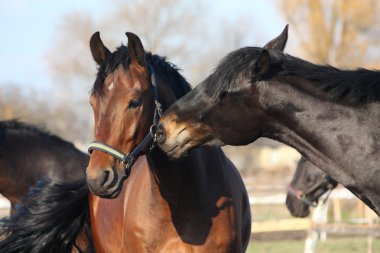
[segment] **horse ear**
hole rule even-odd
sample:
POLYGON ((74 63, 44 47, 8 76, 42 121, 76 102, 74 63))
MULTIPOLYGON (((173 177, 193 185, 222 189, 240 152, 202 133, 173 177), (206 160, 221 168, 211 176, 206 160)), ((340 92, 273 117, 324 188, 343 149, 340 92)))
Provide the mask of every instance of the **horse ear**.
POLYGON ((287 24, 281 34, 267 43, 264 47, 266 49, 270 49, 284 51, 284 49, 286 45, 288 37, 288 27, 289 25, 287 24))
POLYGON ((104 45, 100 37, 100 36, 99 32, 95 32, 91 37, 90 42, 90 46, 92 55, 95 61, 98 65, 101 65, 105 60, 108 55, 112 53, 104 46, 104 45))
POLYGON ((143 46, 139 37, 133 33, 127 32, 126 35, 128 38, 128 51, 132 62, 135 62, 141 66, 145 66, 146 65, 145 58, 145 52, 143 46))
POLYGON ((253 72, 254 72, 254 76, 258 79, 260 79, 269 72, 270 68, 271 59, 268 50, 264 49, 260 52, 260 53, 255 62, 253 72))

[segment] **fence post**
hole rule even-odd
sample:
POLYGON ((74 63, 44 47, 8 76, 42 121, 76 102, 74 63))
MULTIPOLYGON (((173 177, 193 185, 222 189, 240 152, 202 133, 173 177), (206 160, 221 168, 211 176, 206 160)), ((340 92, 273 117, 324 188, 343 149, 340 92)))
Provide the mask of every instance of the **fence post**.
POLYGON ((328 194, 324 194, 320 199, 317 206, 314 210, 313 212, 311 226, 308 232, 307 239, 306 237, 305 244, 304 253, 316 253, 317 243, 320 238, 326 239, 326 232, 323 232, 319 233, 319 232, 315 230, 315 226, 318 225, 322 224, 326 224, 327 220, 328 204, 329 201, 325 198, 328 198, 328 194))
POLYGON ((340 199, 336 198, 334 198, 332 199, 333 203, 333 207, 334 213, 333 211, 334 218, 334 222, 340 223, 342 220, 341 210, 340 199))

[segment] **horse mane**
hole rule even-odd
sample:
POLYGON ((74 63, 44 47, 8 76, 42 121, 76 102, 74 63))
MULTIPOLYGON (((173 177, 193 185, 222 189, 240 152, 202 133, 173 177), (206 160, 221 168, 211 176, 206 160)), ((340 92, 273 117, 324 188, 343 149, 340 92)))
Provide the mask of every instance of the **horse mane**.
POLYGON ((279 74, 282 75, 298 76, 311 81, 312 85, 330 100, 337 102, 341 102, 349 104, 360 104, 380 101, 380 71, 359 68, 355 70, 343 70, 327 65, 317 65, 289 55, 279 53, 275 55, 276 61, 278 61, 282 70, 279 74))
MULTIPOLYGON (((184 77, 180 75, 179 70, 173 63, 167 62, 165 57, 146 52, 146 59, 148 63, 152 65, 157 75, 165 79, 165 83, 167 83, 175 94, 177 99, 181 97, 187 93, 191 90, 191 86, 187 82, 184 77)), ((126 71, 128 69, 130 62, 130 58, 128 52, 128 48, 122 44, 121 46, 117 48, 115 52, 108 56, 103 64, 99 67, 96 79, 92 89, 92 94, 102 96, 104 93, 104 89, 103 85, 104 81, 108 74, 112 72, 121 64, 126 71)))
POLYGON ((72 143, 65 140, 56 135, 52 134, 48 131, 45 129, 28 123, 22 122, 16 119, 14 119, 10 120, 0 121, 0 137, 5 136, 7 131, 15 131, 21 134, 26 134, 33 135, 41 137, 48 138, 53 141, 72 146, 75 147, 72 143))
MULTIPOLYGON (((36 253, 42 252, 51 253, 59 252, 63 253, 67 252, 71 252, 73 246, 78 235, 83 231, 90 247, 86 252, 93 252, 88 205, 88 197, 89 191, 84 180, 72 183, 60 184, 48 178, 42 178, 34 187, 30 188, 28 195, 24 197, 20 204, 16 206, 16 214, 0 220, 0 252, 7 253, 17 253, 21 252, 36 253)), ((78 248, 81 253, 84 250, 78 248)))
POLYGON ((237 89, 241 79, 238 77, 242 76, 250 78, 251 72, 249 67, 253 60, 253 57, 255 60, 260 51, 256 50, 259 48, 251 47, 244 47, 228 54, 223 58, 222 58, 217 66, 214 70, 212 74, 207 77, 203 82, 207 85, 205 85, 205 91, 212 99, 217 99, 221 93, 225 91, 230 92, 237 89))
POLYGON ((20 121, 16 119, 14 119, 10 120, 0 121, 0 129, 5 130, 13 130, 31 133, 32 134, 45 134, 50 135, 50 133, 46 130, 38 127, 34 125, 25 123, 20 121))
MULTIPOLYGON (((325 96, 328 99, 337 102, 352 104, 359 104, 380 101, 380 72, 361 68, 354 70, 341 70, 328 65, 317 65, 287 54, 277 50, 269 50, 271 57, 271 72, 268 77, 283 76, 297 76, 309 80, 311 84, 315 87, 319 95, 325 96)), ((220 61, 213 74, 208 77, 205 81, 208 85, 206 85, 206 92, 211 96, 215 98, 224 91, 230 92, 238 89, 238 86, 244 78, 251 78, 251 73, 255 62, 259 54, 264 49, 257 47, 245 47, 230 53, 220 61)))

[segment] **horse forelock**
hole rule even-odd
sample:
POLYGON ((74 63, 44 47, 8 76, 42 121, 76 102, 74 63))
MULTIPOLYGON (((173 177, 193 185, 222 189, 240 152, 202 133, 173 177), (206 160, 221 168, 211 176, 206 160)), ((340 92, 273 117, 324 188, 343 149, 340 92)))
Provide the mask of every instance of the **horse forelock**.
MULTIPOLYGON (((160 85, 168 85, 174 93, 177 99, 181 97, 190 91, 191 87, 184 78, 179 72, 180 69, 172 63, 166 61, 166 57, 161 56, 146 52, 146 59, 148 64, 151 64, 157 75, 164 77, 165 82, 160 85)), ((127 72, 130 62, 130 58, 128 52, 128 48, 122 44, 121 46, 117 48, 115 52, 108 56, 104 63, 100 67, 99 65, 97 76, 92 89, 91 93, 96 96, 100 96, 104 95, 104 82, 106 77, 111 73, 121 64, 127 72)))

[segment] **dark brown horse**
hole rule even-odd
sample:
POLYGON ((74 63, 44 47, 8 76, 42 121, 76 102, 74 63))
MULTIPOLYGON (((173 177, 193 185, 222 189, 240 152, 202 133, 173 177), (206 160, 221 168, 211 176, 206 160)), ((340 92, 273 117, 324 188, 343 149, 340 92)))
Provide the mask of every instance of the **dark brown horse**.
POLYGON ((85 178, 85 169, 88 163, 89 157, 88 155, 75 148, 73 144, 66 141, 56 136, 43 131, 35 126, 14 120, 8 121, 0 121, 0 193, 11 202, 11 213, 14 213, 15 206, 26 193, 31 186, 35 185, 37 181, 46 176, 50 177, 53 180, 61 182, 72 182, 85 178))
POLYGON ((319 198, 327 192, 329 192, 337 186, 337 182, 328 176, 321 170, 314 165, 306 159, 303 156, 298 163, 297 167, 291 182, 288 187, 288 190, 286 200, 286 205, 292 215, 296 217, 307 217, 310 213, 310 207, 314 207, 318 204, 319 198))
POLYGON ((13 214, 10 218, 3 219, 0 223, 0 235, 2 239, 0 243, 0 252, 6 253, 35 252, 92 252, 90 228, 86 207, 88 191, 84 184, 85 174, 85 169, 88 164, 89 156, 79 150, 71 143, 29 124, 12 120, 0 122, 0 193, 10 200, 13 214), (49 244, 47 238, 51 238, 51 244, 49 244), (22 199, 22 203, 15 208, 22 199))
POLYGON ((267 137, 287 144, 295 148, 310 161, 352 192, 378 214, 380 213, 380 72, 363 69, 353 70, 342 70, 329 66, 320 66, 283 53, 282 51, 287 39, 286 28, 283 33, 264 47, 246 47, 231 53, 216 67, 215 71, 193 90, 170 107, 161 119, 161 124, 157 130, 157 138, 161 147, 172 156, 179 157, 190 149, 203 145, 244 145, 252 142, 261 137, 267 137))
POLYGON ((151 148, 152 144, 150 130, 158 120, 161 108, 164 110, 177 99, 190 91, 190 87, 174 66, 161 57, 145 52, 140 40, 136 35, 128 32, 128 47, 122 46, 112 53, 103 45, 98 32, 92 36, 90 43, 92 55, 99 67, 99 71, 92 92, 90 100, 95 116, 94 134, 96 142, 90 145, 91 156, 87 171, 87 181, 91 191, 99 197, 91 194, 90 201, 91 222, 96 252, 244 252, 250 239, 250 208, 245 187, 237 170, 219 148, 209 148, 199 149, 181 160, 171 160, 158 148, 151 148))

